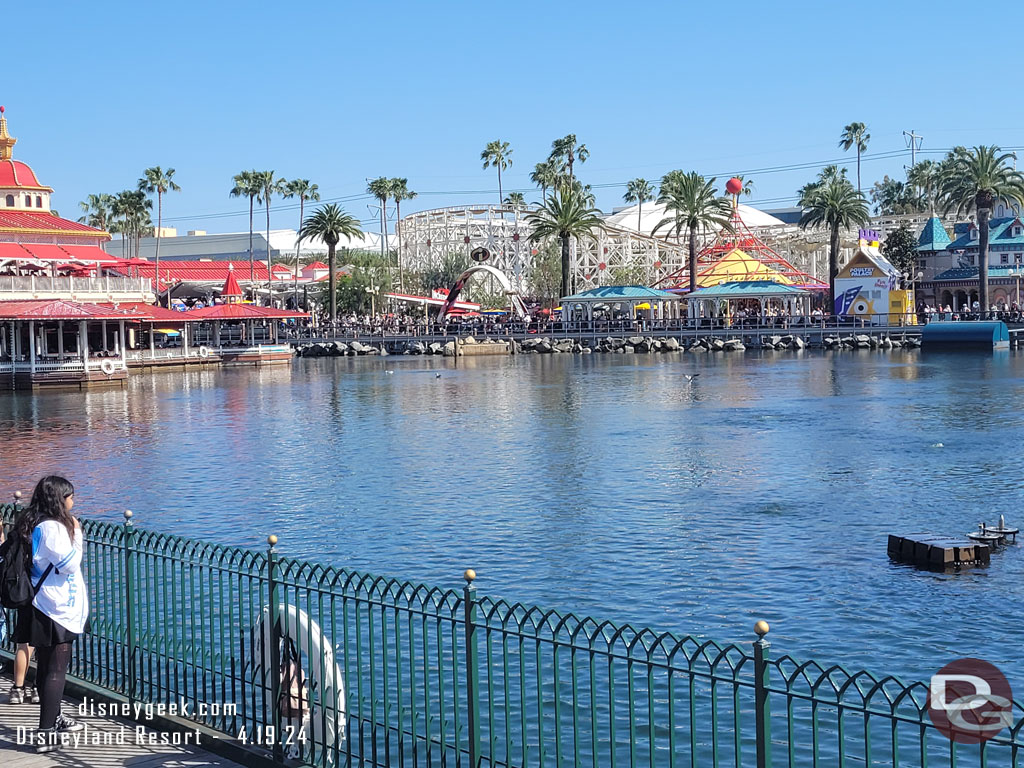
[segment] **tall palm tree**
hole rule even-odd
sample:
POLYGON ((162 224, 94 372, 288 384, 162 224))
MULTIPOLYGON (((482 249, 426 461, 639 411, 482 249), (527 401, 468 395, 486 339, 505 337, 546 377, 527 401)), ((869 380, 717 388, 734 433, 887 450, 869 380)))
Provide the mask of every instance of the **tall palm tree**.
POLYGON ((363 235, 358 220, 346 213, 337 204, 327 204, 316 210, 313 215, 304 221, 299 231, 299 240, 310 238, 319 238, 327 245, 329 274, 328 284, 330 295, 330 318, 332 327, 337 323, 337 299, 336 246, 342 237, 352 238, 363 235))
POLYGON ((644 202, 648 202, 655 199, 655 189, 653 185, 645 179, 641 178, 637 178, 627 182, 626 192, 623 197, 624 203, 638 203, 638 232, 641 230, 642 206, 644 202))
POLYGON ((404 292, 404 273, 402 257, 402 246, 400 205, 403 200, 409 200, 415 198, 418 193, 409 189, 407 178, 391 178, 389 181, 391 198, 395 201, 396 209, 396 223, 397 257, 399 271, 400 289, 404 292))
MULTIPOLYGON (((320 200, 318 186, 305 179, 296 179, 286 184, 282 196, 286 198, 298 197, 300 204, 300 230, 304 220, 304 204, 307 200, 315 202, 320 200)), ((300 240, 297 236, 295 259, 295 269, 293 279, 293 288, 294 292, 293 299, 295 308, 298 309, 298 281, 300 254, 300 240)))
POLYGON ((561 175, 558 161, 549 158, 548 160, 536 164, 534 170, 530 173, 530 178, 533 183, 541 187, 542 191, 542 198, 546 198, 548 189, 555 187, 561 175))
POLYGON ((77 221, 106 232, 111 223, 114 197, 105 193, 88 195, 86 200, 78 204, 84 215, 77 221))
POLYGON ((979 303, 982 314, 988 311, 988 287, 989 223, 993 204, 1000 199, 1024 204, 1024 176, 1011 166, 1013 155, 993 145, 975 147, 969 150, 953 150, 945 161, 939 184, 939 195, 946 213, 953 211, 962 215, 976 210, 979 233, 979 303))
POLYGON ((554 160, 558 165, 559 171, 563 173, 567 171, 570 180, 574 178, 573 166, 576 161, 583 163, 589 158, 590 154, 585 144, 577 144, 576 134, 569 134, 564 137, 553 141, 549 160, 554 160))
MULTIPOLYGON (((138 189, 144 193, 157 195, 158 215, 156 234, 155 261, 155 270, 159 275, 160 257, 160 248, 162 232, 162 195, 169 191, 180 191, 181 187, 172 180, 176 169, 168 168, 165 172, 159 165, 144 170, 143 174, 138 183, 138 189)), ((170 299, 168 294, 168 307, 170 299)))
POLYGON ((493 166, 497 169, 497 173, 499 190, 499 205, 503 201, 501 173, 512 165, 511 155, 513 151, 508 141, 494 140, 487 144, 481 154, 481 159, 483 162, 483 170, 493 166))
POLYGON ((867 128, 865 124, 861 122, 852 122, 845 127, 839 141, 839 145, 844 151, 848 151, 852 148, 856 147, 857 157, 857 191, 861 193, 861 154, 866 151, 870 136, 867 132, 867 128))
POLYGON ((716 194, 714 187, 716 178, 706 179, 696 172, 683 172, 678 170, 669 172, 662 178, 658 202, 664 204, 669 215, 657 224, 651 234, 666 226, 675 230, 677 238, 684 229, 688 232, 689 246, 689 291, 697 290, 697 234, 716 228, 731 230, 730 216, 731 206, 728 198, 716 194))
POLYGON ((573 237, 578 241, 582 238, 593 238, 593 232, 604 228, 604 223, 597 210, 587 204, 584 193, 579 187, 564 182, 559 184, 537 209, 526 216, 526 221, 533 228, 529 238, 532 242, 539 242, 547 238, 557 236, 561 242, 561 291, 563 297, 570 295, 572 289, 570 275, 570 241, 573 237))
POLYGON ((503 203, 508 206, 514 209, 521 209, 526 207, 525 195, 521 192, 510 192, 509 195, 505 196, 503 203))
POLYGON ((800 204, 805 210, 799 222, 800 228, 828 228, 830 233, 829 248, 829 284, 830 304, 834 312, 836 307, 835 281, 838 270, 838 261, 840 242, 840 229, 866 225, 869 221, 868 202, 861 192, 855 189, 848 179, 837 174, 814 186, 809 193, 801 197, 800 204))
POLYGON ((115 196, 112 206, 112 215, 122 219, 122 236, 128 249, 126 254, 129 258, 138 256, 140 240, 149 230, 152 224, 149 212, 152 208, 152 202, 141 190, 125 190, 115 196))
POLYGON ((387 264, 389 281, 391 277, 391 273, 386 222, 386 204, 391 195, 391 180, 384 176, 368 181, 367 192, 377 199, 380 204, 381 234, 381 252, 382 260, 387 264))
POLYGON ((914 189, 929 212, 934 214, 937 202, 937 195, 940 179, 940 163, 930 160, 924 160, 917 163, 907 171, 907 184, 914 189))
POLYGON ((270 243, 270 222, 271 204, 273 196, 282 194, 285 182, 282 178, 276 177, 274 170, 255 172, 255 178, 258 189, 257 202, 265 205, 266 213, 266 235, 268 282, 268 303, 272 305, 273 297, 272 251, 270 243))
POLYGON ((231 197, 247 197, 249 201, 249 252, 250 274, 249 283, 253 298, 255 298, 255 278, 253 244, 253 225, 254 203, 260 192, 260 187, 255 170, 241 171, 233 177, 234 185, 229 193, 231 197))

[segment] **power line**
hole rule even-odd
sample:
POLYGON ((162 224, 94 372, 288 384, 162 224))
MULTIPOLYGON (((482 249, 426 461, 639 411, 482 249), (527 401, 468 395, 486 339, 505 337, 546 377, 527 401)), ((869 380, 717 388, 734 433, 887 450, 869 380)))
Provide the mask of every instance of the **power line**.
MULTIPOLYGON (((715 177, 734 175, 765 175, 823 168, 830 165, 840 165, 849 162, 849 157, 840 158, 726 171, 707 175, 715 177)), ((230 211, 192 215, 184 215, 164 218, 164 222, 189 221, 205 221, 238 217, 247 215, 248 211, 243 209, 239 211, 230 211)), ((429 190, 417 192, 419 197, 440 196, 493 195, 497 190, 493 188, 485 189, 429 190)), ((920 143, 923 138, 912 131, 903 133, 917 143, 916 148, 911 144, 912 162, 916 163, 916 153, 946 155, 952 148, 922 149, 920 143)), ((367 193, 355 194, 322 199, 320 203, 334 203, 357 202, 362 200, 377 199, 367 193)), ((861 162, 866 162, 889 159, 901 156, 907 150, 901 149, 862 155, 861 162)), ((619 181, 591 184, 592 189, 612 189, 625 187, 629 181, 619 181)), ((299 203, 274 206, 274 213, 299 210, 299 203)), ((536 187, 508 188, 504 191, 526 193, 537 192, 536 187)), ((755 201, 761 203, 794 200, 798 196, 793 196, 755 201)), ((1003 148, 1009 151, 1024 150, 1024 146, 1003 148)), ((367 219, 359 223, 376 223, 376 219, 367 219)))

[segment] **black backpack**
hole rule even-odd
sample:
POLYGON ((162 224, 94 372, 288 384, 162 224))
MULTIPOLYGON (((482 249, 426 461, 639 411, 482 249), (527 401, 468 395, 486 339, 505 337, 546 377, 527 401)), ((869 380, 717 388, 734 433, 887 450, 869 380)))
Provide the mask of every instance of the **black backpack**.
POLYGON ((27 547, 21 536, 12 534, 0 546, 0 606, 10 609, 25 607, 31 605, 35 596, 53 568, 52 563, 47 567, 38 583, 33 585, 31 579, 31 548, 27 547))

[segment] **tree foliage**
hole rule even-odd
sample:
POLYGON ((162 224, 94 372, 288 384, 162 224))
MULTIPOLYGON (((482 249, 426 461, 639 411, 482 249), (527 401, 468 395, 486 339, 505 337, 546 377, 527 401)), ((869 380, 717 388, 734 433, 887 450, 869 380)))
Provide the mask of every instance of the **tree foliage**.
POLYGON ((889 232, 880 248, 882 255, 902 273, 911 276, 916 275, 918 257, 916 236, 905 224, 889 232))

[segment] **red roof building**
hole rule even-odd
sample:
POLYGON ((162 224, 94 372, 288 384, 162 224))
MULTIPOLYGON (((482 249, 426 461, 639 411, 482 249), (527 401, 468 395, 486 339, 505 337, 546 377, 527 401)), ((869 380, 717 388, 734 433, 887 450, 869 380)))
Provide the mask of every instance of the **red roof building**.
POLYGON ((310 314, 269 307, 263 307, 247 304, 234 303, 210 306, 184 313, 191 319, 200 319, 212 321, 227 321, 250 320, 279 319, 308 318, 310 314))
POLYGON ((54 299, 49 300, 11 301, 0 302, 0 320, 70 321, 79 320, 137 320, 141 318, 124 309, 117 309, 107 306, 54 299))
POLYGON ((227 277, 221 290, 221 297, 225 299, 240 299, 243 295, 242 291, 234 274, 233 269, 229 269, 227 277))
POLYGON ((108 233, 78 222, 67 220, 53 214, 50 207, 50 199, 53 189, 41 183, 29 165, 13 159, 13 148, 18 141, 8 131, 4 108, 0 106, 0 239, 8 242, 64 245, 97 246, 111 239, 108 233))

